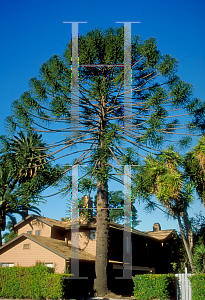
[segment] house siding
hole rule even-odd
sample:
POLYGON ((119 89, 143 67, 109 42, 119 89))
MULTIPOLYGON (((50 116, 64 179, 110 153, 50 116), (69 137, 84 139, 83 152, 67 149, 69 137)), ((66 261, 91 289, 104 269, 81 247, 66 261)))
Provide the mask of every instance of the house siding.
POLYGON ((57 273, 63 273, 65 270, 65 259, 61 257, 41 246, 34 242, 29 239, 24 239, 24 240, 20 242, 20 243, 16 241, 15 244, 9 245, 5 248, 5 252, 3 252, 0 256, 0 263, 14 263, 14 266, 31 266, 35 265, 36 262, 49 263, 53 263, 54 266, 57 273), (23 244, 28 244, 30 245, 30 249, 23 249, 23 244))

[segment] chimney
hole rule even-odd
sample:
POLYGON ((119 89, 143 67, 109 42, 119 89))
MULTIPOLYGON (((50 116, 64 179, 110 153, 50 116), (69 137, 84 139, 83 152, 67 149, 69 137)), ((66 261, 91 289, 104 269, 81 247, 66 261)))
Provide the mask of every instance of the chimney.
POLYGON ((161 229, 161 227, 159 223, 154 223, 153 228, 153 232, 160 231, 161 229))
POLYGON ((92 217, 93 216, 92 212, 93 214, 93 201, 92 201, 90 196, 86 195, 84 197, 84 204, 87 209, 88 207, 89 216, 92 217))
POLYGON ((26 220, 25 219, 28 215, 28 209, 27 208, 23 208, 22 211, 22 220, 26 220))

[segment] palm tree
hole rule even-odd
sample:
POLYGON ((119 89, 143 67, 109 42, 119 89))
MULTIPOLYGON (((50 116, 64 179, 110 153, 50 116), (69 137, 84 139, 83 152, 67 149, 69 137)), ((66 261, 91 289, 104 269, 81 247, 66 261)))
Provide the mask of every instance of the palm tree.
POLYGON ((10 215, 14 213, 18 213, 22 215, 26 209, 39 213, 39 210, 34 206, 40 202, 40 193, 59 179, 61 172, 60 167, 52 167, 48 161, 48 150, 45 144, 37 133, 29 132, 28 131, 27 138, 22 131, 18 135, 13 138, 7 138, 3 136, 0 137, 1 146, 0 155, 0 230, 4 230, 6 225, 6 215, 10 215))
POLYGON ((140 168, 138 173, 135 178, 135 187, 133 188, 133 192, 153 205, 153 201, 150 200, 151 196, 155 195, 160 203, 173 218, 177 219, 183 241, 188 257, 192 271, 196 270, 193 263, 193 256, 192 252, 193 244, 193 235, 187 209, 192 201, 193 199, 192 192, 193 194, 193 188, 192 183, 188 182, 182 170, 183 164, 183 158, 171 147, 168 148, 159 155, 155 157, 151 155, 146 159, 144 165, 140 168))
POLYGON ((193 149, 193 150, 188 153, 185 157, 184 165, 186 174, 194 184, 197 192, 205 207, 205 136, 202 136, 198 143, 193 149))

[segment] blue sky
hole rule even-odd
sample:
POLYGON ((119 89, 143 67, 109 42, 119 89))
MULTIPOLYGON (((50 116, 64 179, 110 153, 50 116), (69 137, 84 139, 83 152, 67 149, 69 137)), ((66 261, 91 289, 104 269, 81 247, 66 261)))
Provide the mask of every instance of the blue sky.
MULTIPOLYGON (((28 89, 28 79, 38 75, 39 67, 53 54, 62 54, 66 44, 71 38, 71 24, 63 24, 63 21, 79 21, 88 23, 79 25, 79 34, 83 34, 90 30, 99 27, 103 28, 121 26, 114 22, 125 21, 140 21, 141 23, 132 25, 132 33, 141 35, 143 40, 150 37, 155 37, 158 43, 158 47, 162 54, 170 54, 179 61, 178 73, 183 80, 194 85, 194 96, 204 100, 205 96, 204 84, 205 80, 205 60, 204 56, 205 42, 205 20, 204 16, 205 10, 205 1, 175 0, 145 0, 141 1, 135 0, 92 1, 44 0, 0 0, 0 113, 0 134, 5 134, 4 120, 10 113, 11 102, 19 97, 22 93, 28 89)), ((161 213, 145 214, 142 206, 138 208, 140 223, 139 230, 151 230, 154 222, 161 222, 162 229, 177 228, 177 223, 171 220, 167 221, 161 213)), ((65 215, 66 199, 62 199, 57 196, 49 199, 46 205, 41 205, 42 215, 58 219, 65 215)), ((200 210, 205 211, 202 205, 197 200, 190 211, 191 216, 200 210)))

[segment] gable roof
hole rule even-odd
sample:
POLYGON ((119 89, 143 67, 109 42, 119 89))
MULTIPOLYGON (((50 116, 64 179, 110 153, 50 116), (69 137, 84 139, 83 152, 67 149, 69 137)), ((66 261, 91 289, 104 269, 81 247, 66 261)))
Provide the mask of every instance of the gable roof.
POLYGON ((173 237, 176 233, 177 232, 173 229, 169 230, 165 230, 151 231, 147 231, 143 233, 145 233, 151 237, 152 237, 160 241, 160 242, 164 242, 168 240, 173 237))
MULTIPOLYGON (((27 238, 41 246, 61 257, 65 259, 65 260, 69 260, 71 257, 71 244, 68 244, 68 246, 65 245, 65 241, 55 239, 46 237, 39 236, 28 234, 22 233, 22 234, 18 236, 11 241, 7 243, 0 247, 0 253, 8 247, 8 246, 17 241, 21 242, 21 241, 26 239, 27 238)), ((79 249, 79 258, 80 260, 84 260, 95 261, 95 256, 83 250, 79 249)), ((77 251, 78 249, 74 247, 72 249, 76 250, 77 251)))
POLYGON ((66 221, 60 221, 53 219, 32 214, 26 217, 25 220, 21 220, 21 221, 14 225, 15 230, 16 229, 22 225, 27 221, 29 221, 28 222, 33 220, 36 219, 49 226, 52 227, 54 226, 63 228, 65 229, 71 222, 70 220, 66 221))
MULTIPOLYGON (((45 217, 34 215, 30 215, 15 225, 14 226, 15 229, 17 229, 22 226, 24 222, 36 219, 39 221, 44 223, 51 227, 59 227, 66 230, 71 229, 72 225, 71 220, 64 221, 60 221, 53 219, 45 217)), ((136 235, 145 237, 156 241, 156 240, 160 242, 164 242, 170 239, 177 232, 173 229, 169 230, 148 231, 143 232, 132 228, 131 232, 136 235)), ((82 224, 80 221, 79 224, 82 229, 83 228, 96 228, 97 224, 97 220, 95 216, 90 222, 86 223, 82 220, 82 224)), ((114 229, 124 230, 124 225, 116 223, 111 221, 109 225, 110 228, 116 228, 114 229)))

